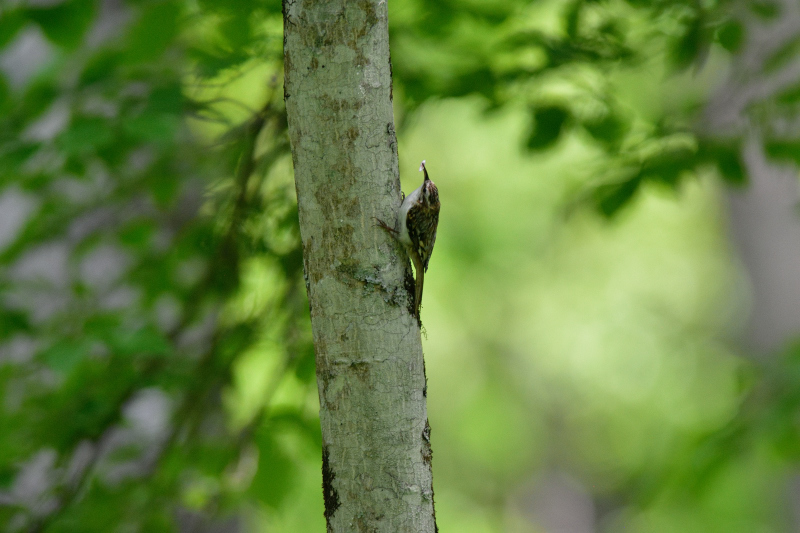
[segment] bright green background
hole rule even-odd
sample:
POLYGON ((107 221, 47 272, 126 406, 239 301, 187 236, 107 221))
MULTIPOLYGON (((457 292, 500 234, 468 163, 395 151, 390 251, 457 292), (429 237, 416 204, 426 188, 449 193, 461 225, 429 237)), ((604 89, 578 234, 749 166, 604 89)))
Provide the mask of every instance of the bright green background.
MULTIPOLYGON (((596 532, 742 532, 793 531, 790 487, 798 453, 798 351, 792 347, 756 362, 735 341, 747 321, 747 283, 728 238, 725 188, 747 182, 740 156, 743 132, 714 137, 698 134, 695 121, 746 41, 748 23, 774 24, 781 12, 766 2, 747 3, 746 16, 733 16, 726 2, 639 1, 503 2, 389 0, 395 105, 403 189, 408 193, 419 184, 418 163, 424 158, 443 200, 437 245, 427 277, 423 314, 437 517, 442 532, 546 532, 546 502, 560 502, 568 516, 588 516, 596 532)), ((24 207, 0 248, 0 521, 8 531, 172 531, 199 524, 216 532, 232 519, 245 531, 323 532, 317 395, 283 104, 280 4, 255 0, 65 1, 40 4, 17 2, 0 7, 0 198, 24 207), (26 39, 38 41, 42 60, 9 61, 26 39), (140 417, 165 421, 148 432, 140 417)), ((793 112, 800 90, 771 96, 750 109, 755 121, 793 112)), ((768 154, 799 161, 797 140, 765 136, 768 154)), ((766 73, 785 67, 792 50, 778 50, 764 67, 766 73)))

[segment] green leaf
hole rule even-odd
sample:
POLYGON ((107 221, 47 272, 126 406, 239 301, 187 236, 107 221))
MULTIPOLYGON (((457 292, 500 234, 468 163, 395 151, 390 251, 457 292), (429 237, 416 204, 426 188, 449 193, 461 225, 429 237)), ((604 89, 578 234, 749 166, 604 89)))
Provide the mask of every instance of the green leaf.
POLYGON ((136 330, 117 330, 108 340, 110 347, 114 350, 115 354, 126 356, 139 355, 145 355, 166 356, 171 354, 173 350, 172 346, 162 333, 153 327, 146 327, 136 330))
POLYGON ((687 147, 672 148, 659 153, 643 161, 640 172, 641 176, 650 180, 657 181, 673 186, 677 184, 678 180, 683 172, 693 169, 698 161, 697 150, 687 147))
POLYGON ((194 48, 190 50, 191 57, 197 63, 198 74, 208 78, 216 76, 219 72, 240 64, 248 60, 250 55, 241 50, 231 50, 230 52, 217 48, 210 51, 198 48, 194 48))
POLYGON ((273 434, 267 432, 267 428, 262 428, 257 438, 259 452, 258 469, 251 485, 251 490, 256 497, 272 508, 278 508, 285 500, 293 486, 294 465, 289 457, 274 438, 273 434))
POLYGON ((11 91, 9 86, 6 80, 4 75, 0 72, 0 116, 4 115, 7 111, 7 110, 11 105, 11 91))
POLYGON ((766 153, 770 157, 777 160, 790 161, 797 165, 800 165, 800 143, 795 142, 775 141, 770 141, 765 144, 766 153))
POLYGON ((704 25, 705 21, 703 17, 697 15, 687 24, 683 35, 673 46, 670 54, 672 62, 678 69, 682 69, 686 68, 697 60, 705 50, 708 44, 704 38, 704 25))
POLYGON ((90 336, 100 339, 108 339, 112 337, 119 326, 120 318, 113 314, 95 314, 88 317, 84 323, 83 328, 84 334, 90 336))
POLYGON ((10 337, 19 332, 30 331, 31 327, 27 315, 19 311, 0 309, 0 339, 5 339, 10 337))
POLYGON ((118 235, 120 242, 124 245, 144 250, 147 249, 153 236, 157 230, 156 224, 153 220, 145 219, 136 220, 121 228, 118 235))
POLYGON ((623 139, 629 130, 630 124, 620 116, 614 113, 609 113, 601 118, 594 120, 585 121, 582 125, 591 136, 597 141, 608 146, 613 147, 617 146, 623 139))
POLYGON ((269 417, 269 427, 272 427, 274 432, 280 431, 293 432, 298 433, 308 440, 309 443, 315 447, 321 447, 322 442, 320 425, 317 417, 313 416, 304 415, 301 409, 287 407, 273 409, 269 417))
POLYGON ((98 149, 111 143, 114 136, 111 126, 107 120, 99 118, 90 117, 77 117, 72 123, 69 128, 60 134, 56 141, 59 147, 69 154, 80 155, 84 155, 98 149))
POLYGON ((744 27, 739 21, 734 20, 724 23, 717 31, 717 40, 723 48, 732 53, 736 53, 740 48, 744 40, 744 27))
MULTIPOLYGON (((145 177, 145 182, 153 199, 160 207, 165 208, 175 199, 180 185, 180 175, 178 170, 171 165, 171 160, 167 159, 163 159, 152 166, 147 173, 145 177)), ((150 131, 151 136, 158 134, 158 132, 150 131)))
POLYGON ((302 381, 308 383, 312 382, 315 377, 315 372, 316 368, 315 363, 315 353, 312 344, 309 342, 298 354, 295 363, 295 375, 302 381))
POLYGON ((83 358, 77 363, 60 388, 42 399, 43 415, 33 428, 38 438, 59 450, 64 451, 70 449, 80 440, 97 438, 113 423, 119 419, 121 404, 129 396, 137 377, 132 365, 112 355, 108 357, 87 359, 83 358))
POLYGON ((750 7, 751 11, 760 17, 766 19, 774 19, 780 14, 781 10, 780 6, 777 2, 768 0, 751 0, 749 8, 750 7))
POLYGON ((149 142, 163 146, 169 145, 174 142, 176 133, 180 125, 180 120, 178 116, 172 114, 162 113, 152 113, 146 112, 138 116, 126 119, 123 123, 123 130, 129 135, 135 139, 140 141, 149 142))
POLYGON ((86 31, 94 17, 95 9, 95 0, 68 0, 54 7, 43 9, 29 9, 27 13, 29 18, 35 21, 41 28, 43 32, 53 43, 70 49, 78 46, 81 42, 86 31))
POLYGON ((92 342, 87 338, 75 340, 63 340, 44 351, 40 355, 41 358, 49 368, 63 375, 69 374, 76 365, 89 355, 92 347, 92 342))
POLYGON ((177 115, 184 110, 186 99, 183 94, 181 83, 178 80, 173 83, 164 84, 154 87, 148 98, 148 110, 152 112, 173 114, 177 115))
POLYGON ((789 104, 794 104, 800 101, 800 84, 793 86, 778 94, 776 98, 778 102, 789 104))
POLYGON ((527 148, 531 150, 541 150, 552 146, 558 139, 561 134, 562 130, 570 117, 569 111, 563 107, 559 106, 547 106, 534 109, 533 122, 532 129, 526 144, 527 148))
POLYGON ((23 117, 28 120, 36 117, 46 110, 60 94, 60 91, 54 80, 46 79, 44 80, 37 80, 28 87, 22 99, 22 103, 18 108, 14 110, 16 114, 23 117))
POLYGON ((0 14, 0 49, 8 43, 14 38, 19 30, 23 27, 27 20, 22 11, 17 9, 8 9, 0 14))
POLYGON ((143 11, 139 19, 131 29, 127 38, 125 58, 129 63, 139 63, 154 60, 161 56, 166 49, 171 45, 178 32, 178 17, 180 13, 180 7, 176 1, 166 1, 161 3, 144 6, 143 11))
POLYGON ((448 92, 448 96, 452 96, 456 97, 476 93, 482 95, 491 101, 495 99, 495 89, 497 85, 496 77, 491 69, 485 67, 481 67, 462 74, 453 83, 448 92))
POLYGON ((700 149, 699 157, 717 166, 721 176, 724 180, 733 185, 744 185, 746 182, 746 175, 741 155, 740 147, 738 143, 716 143, 707 141, 701 144, 700 149))
POLYGON ((605 216, 610 218, 617 214, 623 206, 629 203, 639 188, 641 183, 641 175, 637 175, 632 178, 621 183, 604 185, 597 188, 594 193, 594 201, 599 211, 605 216))
POLYGON ((235 14, 227 17, 220 23, 219 30, 225 38, 230 49, 236 50, 246 48, 251 42, 253 37, 251 32, 250 17, 250 12, 237 11, 235 14))
POLYGON ((580 21, 581 10, 583 6, 583 1, 572 2, 567 9, 566 14, 564 18, 565 20, 566 32, 569 37, 574 39, 578 36, 580 21))
MULTIPOLYGON (((21 165, 37 152, 39 146, 35 143, 22 143, 16 146, 10 147, 6 153, 0 153, 0 172, 15 169, 21 165)), ((13 179, 18 180, 19 176, 15 173, 11 175, 13 179)))
POLYGON ((117 73, 117 66, 120 61, 121 55, 121 51, 105 49, 90 58, 87 62, 79 79, 80 85, 84 86, 92 84, 102 80, 113 79, 117 73))
MULTIPOLYGON (((0 464, 0 489, 6 491, 11 488, 11 484, 12 484, 15 478, 15 470, 12 465, 6 464, 0 464)), ((0 518, 2 518, 1 514, 0 518)))
POLYGON ((740 152, 733 150, 718 153, 717 164, 720 172, 727 182, 736 185, 744 185, 746 182, 746 175, 740 152))

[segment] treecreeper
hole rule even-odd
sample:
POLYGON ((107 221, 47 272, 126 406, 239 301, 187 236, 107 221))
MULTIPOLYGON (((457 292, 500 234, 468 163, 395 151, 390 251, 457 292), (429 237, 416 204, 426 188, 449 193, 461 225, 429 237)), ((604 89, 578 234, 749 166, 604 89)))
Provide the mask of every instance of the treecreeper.
POLYGON ((424 159, 419 169, 424 175, 423 184, 403 199, 398 211, 395 223, 392 227, 382 220, 376 218, 378 225, 401 243, 412 261, 416 272, 414 310, 419 319, 424 281, 424 275, 427 270, 436 239, 440 208, 440 202, 437 187, 429 177, 424 159))

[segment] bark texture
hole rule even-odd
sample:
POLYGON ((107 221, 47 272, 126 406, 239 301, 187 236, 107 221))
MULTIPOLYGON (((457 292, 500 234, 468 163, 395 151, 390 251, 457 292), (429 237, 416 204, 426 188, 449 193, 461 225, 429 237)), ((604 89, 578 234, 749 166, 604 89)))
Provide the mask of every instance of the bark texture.
POLYGON ((436 531, 432 488, 430 434, 426 409, 426 387, 419 326, 412 313, 414 288, 408 261, 399 245, 375 226, 374 216, 392 222, 401 200, 396 143, 394 134, 386 0, 329 1, 299 0, 284 2, 285 95, 296 182, 306 279, 315 345, 323 445, 323 489, 327 527, 330 532, 432 533, 436 531))

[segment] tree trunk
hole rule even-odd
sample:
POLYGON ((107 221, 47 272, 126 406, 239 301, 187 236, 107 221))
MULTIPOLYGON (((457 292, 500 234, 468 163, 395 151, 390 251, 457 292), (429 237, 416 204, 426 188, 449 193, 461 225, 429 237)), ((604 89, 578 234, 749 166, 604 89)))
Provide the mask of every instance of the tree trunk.
POLYGON ((434 533, 435 525, 425 378, 419 326, 413 315, 413 279, 403 249, 375 225, 374 217, 393 222, 401 200, 393 114, 386 0, 331 1, 286 0, 284 6, 285 95, 295 174, 306 280, 315 346, 323 444, 323 491, 328 532, 434 533))

